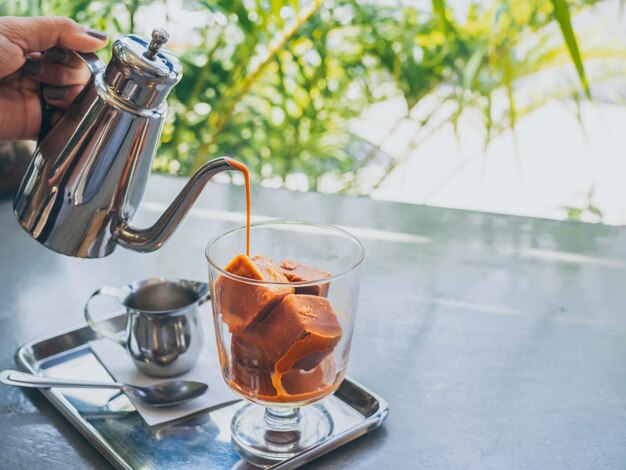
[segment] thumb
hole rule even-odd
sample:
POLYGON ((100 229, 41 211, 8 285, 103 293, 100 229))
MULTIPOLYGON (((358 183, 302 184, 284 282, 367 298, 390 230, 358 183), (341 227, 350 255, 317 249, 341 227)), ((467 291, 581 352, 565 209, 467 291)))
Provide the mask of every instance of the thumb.
POLYGON ((81 52, 92 52, 105 46, 109 37, 103 33, 88 29, 65 17, 1 17, 0 22, 0 43, 7 42, 20 50, 22 57, 32 52, 43 51, 55 46, 59 46, 81 52))

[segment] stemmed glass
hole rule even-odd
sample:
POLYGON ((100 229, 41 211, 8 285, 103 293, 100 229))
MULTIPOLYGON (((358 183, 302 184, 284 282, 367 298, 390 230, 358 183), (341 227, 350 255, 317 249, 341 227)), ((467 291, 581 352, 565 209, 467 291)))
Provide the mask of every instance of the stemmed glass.
POLYGON ((209 267, 209 277, 219 357, 224 379, 234 392, 248 401, 235 415, 232 422, 232 441, 240 455, 253 464, 267 466, 288 458, 322 441, 332 434, 333 423, 321 400, 334 392, 339 386, 345 374, 354 325, 360 277, 360 266, 364 256, 363 246, 354 236, 337 227, 312 223, 285 221, 273 221, 251 225, 251 255, 266 255, 285 273, 295 266, 304 265, 315 269, 307 271, 307 280, 291 276, 292 282, 258 280, 240 276, 224 269, 233 258, 245 252, 246 227, 233 230, 218 237, 209 243, 205 252, 209 267))

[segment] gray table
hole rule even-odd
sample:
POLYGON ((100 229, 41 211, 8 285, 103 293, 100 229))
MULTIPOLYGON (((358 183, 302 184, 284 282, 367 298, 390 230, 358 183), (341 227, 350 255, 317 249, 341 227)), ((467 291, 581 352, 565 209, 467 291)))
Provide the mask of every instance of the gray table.
MULTIPOLYGON (((626 231, 619 228, 494 215, 266 189, 253 188, 253 212, 262 216, 305 219, 349 226, 363 241, 367 252, 349 374, 388 399, 392 412, 383 428, 316 461, 311 468, 538 468, 624 468, 626 461, 626 231)), ((160 274, 205 279, 203 248, 209 238, 240 222, 244 204, 242 187, 211 184, 169 244, 157 253, 142 255, 120 249, 103 260, 76 260, 51 253, 26 236, 15 221, 8 202, 0 203, 0 368, 14 367, 14 350, 28 340, 82 323, 82 304, 92 290, 104 284, 123 285, 129 281, 160 274)), ((108 468, 107 462, 36 392, 0 386, 0 468, 108 468)), ((138 223, 149 224, 183 184, 183 179, 152 176, 138 223)))

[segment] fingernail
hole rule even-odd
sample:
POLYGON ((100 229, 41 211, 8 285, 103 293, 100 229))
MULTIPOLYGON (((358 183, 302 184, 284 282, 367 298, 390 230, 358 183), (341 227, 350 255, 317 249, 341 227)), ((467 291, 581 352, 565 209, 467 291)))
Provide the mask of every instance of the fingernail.
POLYGON ((87 34, 100 40, 106 40, 110 37, 105 33, 97 30, 91 29, 87 29, 87 34))
POLYGON ((36 76, 40 74, 42 70, 43 66, 41 62, 30 58, 27 58, 22 68, 24 72, 29 75, 36 76))
POLYGON ((46 100, 56 101, 61 100, 65 98, 68 92, 67 88, 61 87, 51 87, 49 86, 44 88, 43 95, 46 100))
POLYGON ((68 53, 65 49, 55 47, 47 50, 45 54, 45 58, 53 62, 60 63, 65 63, 68 59, 69 56, 68 53))

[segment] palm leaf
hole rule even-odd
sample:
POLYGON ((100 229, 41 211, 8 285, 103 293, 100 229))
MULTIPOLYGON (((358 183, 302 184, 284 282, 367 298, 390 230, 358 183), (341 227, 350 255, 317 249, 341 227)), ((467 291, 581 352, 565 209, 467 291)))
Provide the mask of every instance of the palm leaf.
POLYGON ((582 59, 577 42, 576 36, 574 32, 568 7, 566 0, 551 0, 554 8, 554 15, 559 25, 570 54, 575 66, 583 88, 587 97, 591 98, 590 88, 586 76, 582 59))
POLYGON ((432 6, 433 10, 439 19, 440 25, 440 29, 446 32, 450 30, 450 26, 449 21, 446 14, 446 4, 445 0, 432 0, 432 6))

